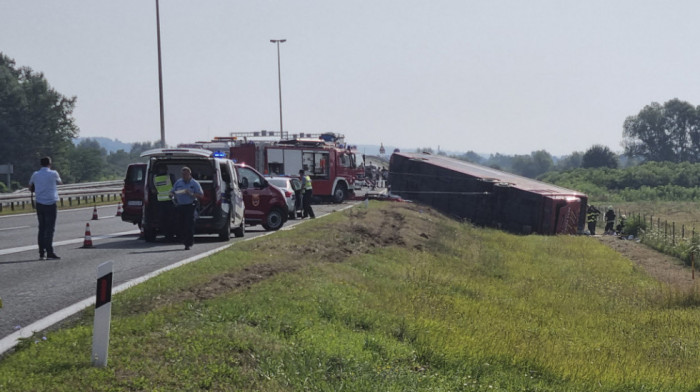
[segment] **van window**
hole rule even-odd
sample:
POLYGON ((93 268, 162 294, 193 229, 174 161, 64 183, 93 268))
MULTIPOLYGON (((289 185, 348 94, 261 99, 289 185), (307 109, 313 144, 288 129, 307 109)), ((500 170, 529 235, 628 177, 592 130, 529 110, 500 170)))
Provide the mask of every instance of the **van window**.
POLYGON ((127 176, 126 174, 125 182, 130 184, 143 182, 146 166, 144 165, 135 165, 129 167, 127 171, 127 176))
POLYGON ((262 180, 258 174, 249 169, 244 167, 239 167, 239 174, 242 178, 246 178, 250 187, 251 186, 259 189, 262 185, 262 180))

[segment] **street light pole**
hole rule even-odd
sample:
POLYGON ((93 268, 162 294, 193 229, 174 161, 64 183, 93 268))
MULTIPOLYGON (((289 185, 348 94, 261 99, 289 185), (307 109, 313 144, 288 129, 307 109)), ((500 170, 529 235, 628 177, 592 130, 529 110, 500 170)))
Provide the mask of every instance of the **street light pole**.
POLYGON ((159 19, 159 2, 160 1, 156 0, 156 9, 157 31, 157 42, 158 64, 159 88, 160 117, 161 147, 165 148, 165 132, 164 121, 163 94, 162 71, 161 48, 160 26, 159 19))
POLYGON ((276 43, 277 47, 278 67, 278 78, 279 96, 280 118, 280 139, 284 138, 283 137, 283 130, 282 111, 282 107, 281 84, 281 76, 280 57, 280 53, 279 44, 286 42, 286 39, 279 39, 277 40, 270 40, 271 43, 276 43))

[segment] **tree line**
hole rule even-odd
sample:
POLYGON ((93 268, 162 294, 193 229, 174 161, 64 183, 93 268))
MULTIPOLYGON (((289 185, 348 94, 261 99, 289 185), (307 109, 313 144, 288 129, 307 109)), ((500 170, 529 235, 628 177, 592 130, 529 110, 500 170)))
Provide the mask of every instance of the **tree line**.
POLYGON ((77 98, 64 96, 51 87, 42 73, 34 72, 30 67, 17 67, 14 60, 0 52, 0 139, 0 164, 13 164, 12 184, 6 184, 6 175, 0 175, 0 191, 14 190, 26 186, 32 173, 38 169, 40 159, 45 156, 50 156, 53 161, 52 165, 60 174, 65 183, 86 182, 122 178, 126 167, 129 163, 141 160, 140 153, 148 149, 160 146, 160 142, 135 143, 129 151, 120 150, 108 153, 96 140, 86 139, 74 146, 73 139, 78 136, 79 130, 73 117, 73 112, 77 98))
MULTIPOLYGON (((54 168, 60 172, 64 182, 81 182, 120 178, 127 164, 136 161, 143 150, 160 146, 157 142, 137 143, 129 152, 122 150, 108 153, 94 140, 87 139, 74 146, 72 140, 78 136, 79 129, 72 115, 77 98, 63 96, 49 85, 43 74, 26 67, 17 67, 14 60, 0 52, 0 138, 0 164, 12 163, 14 170, 15 187, 26 185, 32 172, 36 170, 41 156, 52 156, 54 168)), ((538 178, 551 171, 564 172, 582 168, 586 169, 627 167, 645 162, 700 163, 700 108, 678 99, 673 99, 663 104, 653 102, 643 108, 640 112, 625 119, 622 132, 624 152, 619 155, 602 145, 593 145, 587 150, 556 158, 543 149, 527 155, 511 155, 493 154, 485 158, 472 151, 454 157, 533 178, 538 178)), ((0 184, 0 190, 6 189, 8 184, 0 184)))

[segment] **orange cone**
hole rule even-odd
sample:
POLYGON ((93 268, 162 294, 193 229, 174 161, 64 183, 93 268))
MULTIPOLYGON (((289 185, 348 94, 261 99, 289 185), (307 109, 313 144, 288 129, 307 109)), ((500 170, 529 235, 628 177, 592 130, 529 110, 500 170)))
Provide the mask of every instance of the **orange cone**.
POLYGON ((89 221, 86 225, 84 241, 82 248, 92 248, 93 246, 92 240, 91 237, 89 221))
POLYGON ((118 208, 115 216, 121 216, 122 214, 122 208, 121 203, 118 203, 118 208))
POLYGON ((98 220, 98 215, 97 210, 95 205, 93 212, 92 219, 93 220, 98 220))

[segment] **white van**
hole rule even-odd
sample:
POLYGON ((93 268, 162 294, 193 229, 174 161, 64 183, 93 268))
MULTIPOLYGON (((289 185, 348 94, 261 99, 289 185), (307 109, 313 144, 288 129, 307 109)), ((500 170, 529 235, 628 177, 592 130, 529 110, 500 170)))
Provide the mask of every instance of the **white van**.
POLYGON ((159 200, 154 177, 168 175, 170 187, 180 176, 182 167, 186 166, 190 168, 194 179, 198 181, 204 191, 204 197, 199 203, 196 211, 195 234, 218 234, 221 240, 228 241, 232 231, 237 238, 245 235, 245 207, 236 170, 231 160, 213 157, 211 151, 202 149, 182 148, 160 148, 144 152, 140 156, 149 158, 144 179, 144 197, 142 225, 146 241, 155 241, 157 235, 171 236, 179 233, 173 232, 175 211, 175 207, 171 199, 159 200))

